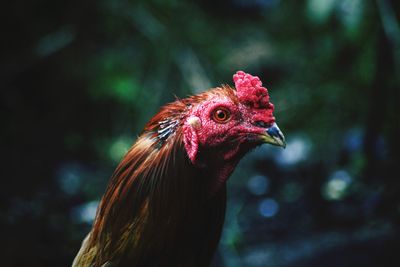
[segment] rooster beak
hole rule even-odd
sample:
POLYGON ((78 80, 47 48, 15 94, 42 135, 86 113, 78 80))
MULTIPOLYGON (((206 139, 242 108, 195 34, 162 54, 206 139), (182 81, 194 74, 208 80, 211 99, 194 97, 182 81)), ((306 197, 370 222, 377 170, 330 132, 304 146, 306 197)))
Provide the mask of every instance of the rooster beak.
POLYGON ((286 147, 286 144, 284 136, 275 122, 274 124, 273 122, 272 126, 267 129, 264 134, 261 135, 261 140, 265 143, 271 144, 273 145, 280 146, 284 148, 286 147))

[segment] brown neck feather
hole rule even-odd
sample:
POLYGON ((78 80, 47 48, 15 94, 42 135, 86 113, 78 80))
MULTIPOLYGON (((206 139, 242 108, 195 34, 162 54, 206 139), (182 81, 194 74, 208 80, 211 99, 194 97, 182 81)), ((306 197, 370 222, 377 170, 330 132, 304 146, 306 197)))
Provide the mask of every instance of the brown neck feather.
POLYGON ((158 240, 169 240, 174 231, 179 231, 179 229, 173 229, 188 213, 203 202, 207 195, 204 179, 195 168, 191 165, 184 152, 181 133, 177 130, 176 134, 160 147, 157 139, 146 133, 139 138, 118 166, 111 179, 107 189, 100 203, 89 241, 88 249, 95 248, 97 252, 93 259, 89 259, 94 266, 100 266, 106 262, 127 258, 135 260, 140 260, 141 255, 145 255, 147 250, 157 250, 154 246, 161 246, 156 242, 152 244, 147 243, 157 231, 158 240), (139 240, 146 240, 145 248, 139 240), (162 239, 161 235, 166 235, 162 239), (127 255, 128 251, 132 255, 127 255))

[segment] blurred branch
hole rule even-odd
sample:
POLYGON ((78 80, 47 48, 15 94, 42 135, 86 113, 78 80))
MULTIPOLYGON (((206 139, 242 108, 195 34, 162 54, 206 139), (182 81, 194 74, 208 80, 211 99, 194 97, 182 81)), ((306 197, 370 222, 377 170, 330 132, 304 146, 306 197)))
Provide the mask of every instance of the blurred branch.
POLYGON ((394 54, 396 66, 396 70, 399 71, 400 65, 400 27, 399 23, 396 18, 396 15, 393 9, 391 2, 387 0, 377 0, 378 11, 382 22, 383 29, 388 40, 389 40, 393 47, 394 54))
POLYGON ((176 58, 177 65, 181 72, 184 79, 189 86, 192 93, 198 93, 208 88, 212 87, 211 82, 208 76, 207 76, 205 68, 203 67, 197 54, 190 48, 179 50, 175 58, 176 58))
POLYGON ((370 100, 365 130, 364 151, 367 162, 364 174, 367 181, 375 181, 379 179, 379 174, 377 169, 378 153, 378 142, 383 133, 383 127, 387 112, 388 97, 392 87, 391 82, 395 74, 395 54, 393 49, 395 44, 400 38, 392 36, 396 31, 396 22, 388 1, 382 0, 378 0, 377 3, 378 7, 378 11, 382 21, 382 25, 378 29, 378 42, 376 51, 376 71, 372 85, 372 91, 370 96, 370 100))

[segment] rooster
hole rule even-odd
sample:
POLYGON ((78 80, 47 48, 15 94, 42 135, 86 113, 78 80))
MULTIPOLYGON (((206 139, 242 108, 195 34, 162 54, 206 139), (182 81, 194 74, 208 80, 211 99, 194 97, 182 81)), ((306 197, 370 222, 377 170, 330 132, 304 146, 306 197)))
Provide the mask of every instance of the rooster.
POLYGON ((270 100, 267 90, 257 76, 253 76, 239 70, 233 77, 235 88, 225 85, 210 90, 166 105, 146 124, 143 131, 116 169, 100 202, 92 229, 83 242, 81 248, 73 262, 72 267, 104 267, 108 266, 157 267, 169 266, 200 267, 209 266, 219 241, 224 219, 226 203, 226 182, 241 158, 252 149, 264 143, 285 147, 284 136, 277 126, 273 113, 274 107, 270 100))

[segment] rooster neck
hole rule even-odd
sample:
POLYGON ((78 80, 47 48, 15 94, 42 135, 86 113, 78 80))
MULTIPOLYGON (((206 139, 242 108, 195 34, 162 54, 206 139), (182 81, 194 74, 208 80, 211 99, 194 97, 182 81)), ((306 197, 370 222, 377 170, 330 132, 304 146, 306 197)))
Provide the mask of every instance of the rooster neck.
POLYGON ((252 149, 256 146, 250 146, 247 144, 243 144, 239 143, 234 146, 226 148, 216 147, 215 148, 203 149, 199 154, 199 165, 202 172, 203 177, 208 177, 208 191, 211 196, 216 193, 220 190, 225 186, 227 181, 232 174, 240 160, 252 149))
POLYGON ((94 266, 100 266, 108 261, 121 263, 125 261, 133 266, 142 266, 146 259, 164 251, 170 251, 160 258, 166 261, 175 257, 174 253, 184 253, 191 244, 181 245, 207 238, 218 240, 223 222, 226 198, 223 184, 218 186, 219 191, 209 187, 220 173, 213 169, 199 169, 193 166, 185 153, 180 131, 178 131, 160 146, 159 139, 155 139, 152 134, 143 134, 134 145, 121 162, 114 173, 99 206, 93 228, 91 232, 86 256, 88 261, 94 266), (188 240, 183 235, 193 236, 194 240, 188 240), (176 247, 176 251, 171 248, 172 243, 176 247), (211 238, 208 232, 212 232, 211 238))

